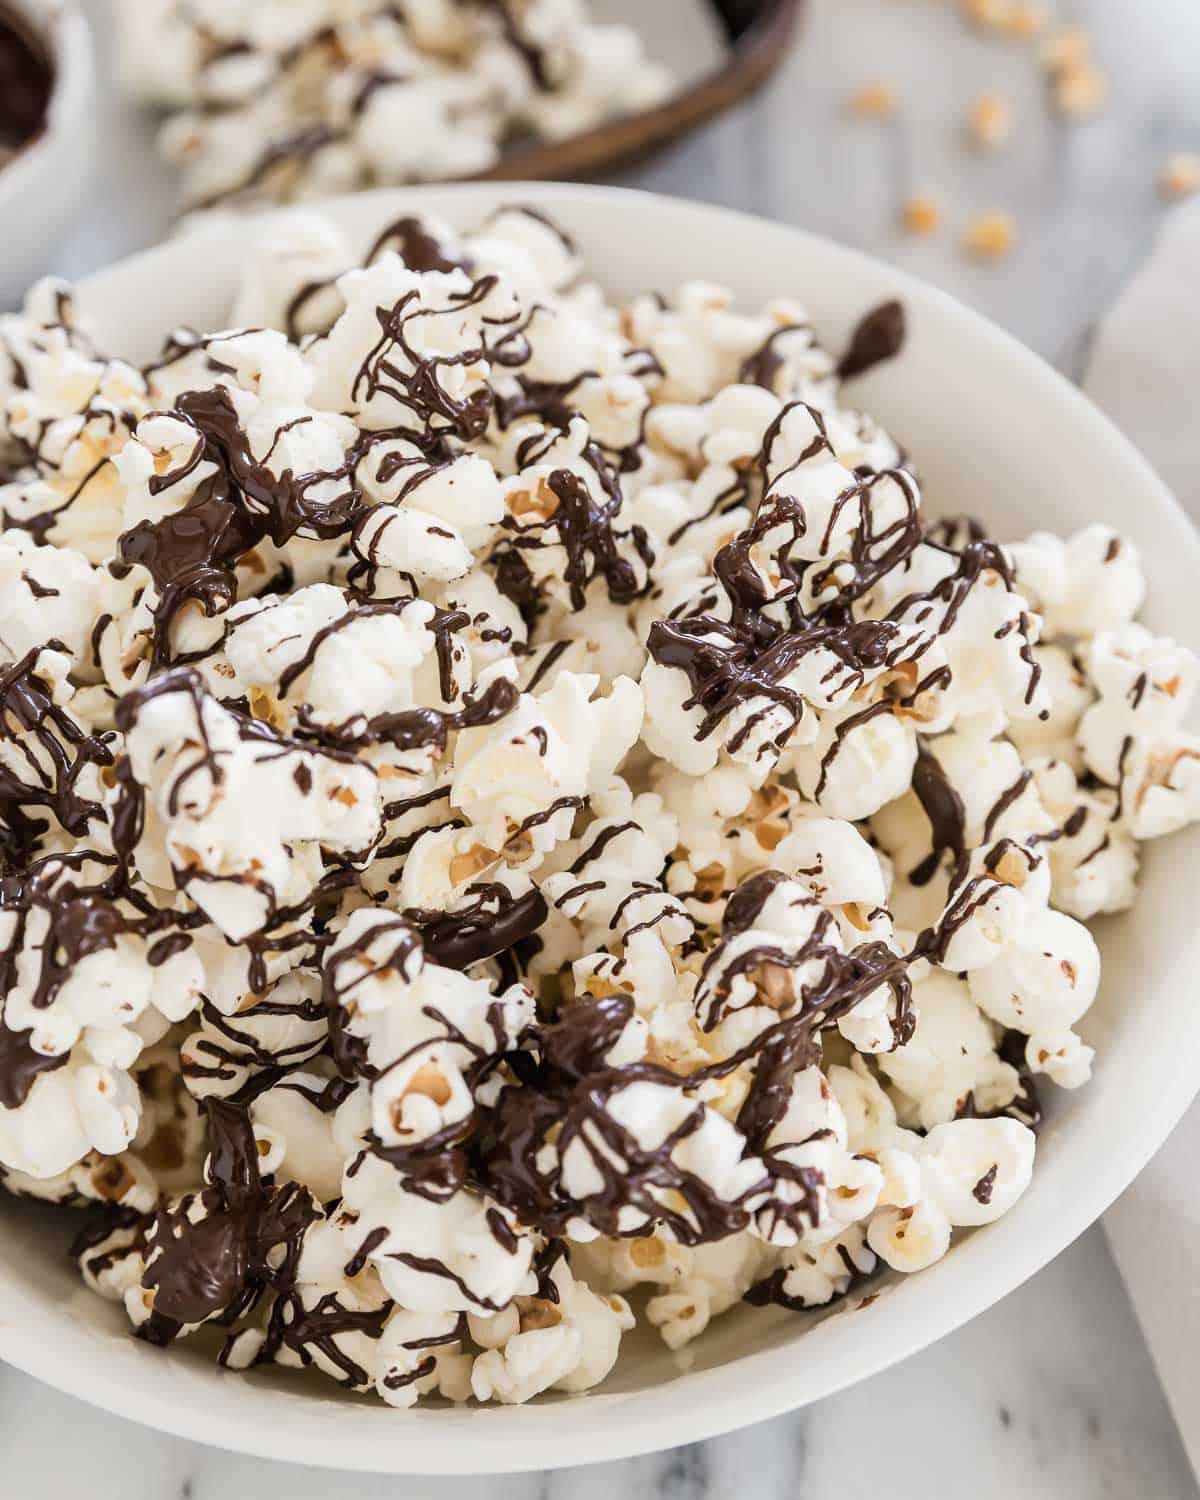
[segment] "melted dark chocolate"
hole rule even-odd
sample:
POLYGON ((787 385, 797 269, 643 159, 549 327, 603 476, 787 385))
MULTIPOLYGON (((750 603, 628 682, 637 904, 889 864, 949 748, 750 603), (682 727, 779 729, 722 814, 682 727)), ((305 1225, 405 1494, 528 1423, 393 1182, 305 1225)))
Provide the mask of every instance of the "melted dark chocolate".
POLYGON ((269 1287, 290 1292, 305 1230, 319 1214, 307 1190, 292 1182, 278 1188, 260 1176, 258 1151, 247 1108, 211 1098, 207 1103, 210 1154, 209 1187, 184 1199, 177 1208, 159 1210, 149 1236, 149 1260, 142 1284, 154 1290, 154 1312, 146 1335, 154 1342, 170 1341, 184 1326, 222 1317, 231 1321, 249 1311, 269 1287))
POLYGON ((916 886, 927 885, 941 867, 944 855, 949 852, 956 862, 963 854, 965 846, 965 811, 962 799, 950 783, 935 756, 925 743, 921 741, 913 773, 912 788, 930 822, 932 833, 932 853, 908 875, 910 880, 916 886))
POLYGON ((0 737, 27 736, 42 754, 41 762, 23 748, 20 755, 29 765, 29 779, 19 776, 6 765, 0 765, 0 850, 13 859, 29 852, 47 824, 29 819, 28 808, 48 809, 67 832, 79 837, 85 833, 90 820, 104 817, 99 804, 80 795, 76 783, 89 765, 112 765, 111 736, 85 736, 67 711, 54 703, 50 687, 35 674, 39 652, 33 649, 17 662, 0 671, 0 737))
POLYGON ((859 322, 837 367, 837 373, 842 380, 849 380, 863 374, 899 354, 903 348, 906 336, 906 317, 903 305, 898 301, 888 301, 870 312, 859 322))
POLYGON ((5 4, 0 4, 0 164, 34 140, 45 127, 55 80, 54 66, 41 40, 24 17, 5 4))
POLYGON ((48 1056, 34 1050, 30 1043, 31 1031, 10 1031, 0 1013, 0 1107, 14 1111, 24 1103, 39 1075, 65 1066, 69 1060, 69 1053, 48 1056))
POLYGON ((463 909, 452 912, 406 910, 405 915, 420 931, 422 945, 429 960, 444 967, 465 969, 510 950, 534 934, 545 923, 548 913, 545 900, 536 887, 517 899, 501 884, 472 888, 470 903, 463 909))
POLYGON ((171 627, 182 606, 195 602, 209 618, 226 610, 237 600, 236 563, 266 537, 280 546, 298 533, 331 541, 351 531, 367 505, 349 479, 358 458, 352 454, 340 471, 293 476, 289 470, 278 476, 253 457, 228 392, 223 386, 181 394, 173 412, 197 431, 197 444, 181 468, 151 479, 151 493, 160 493, 194 473, 205 461, 214 465, 216 472, 204 480, 187 506, 155 522, 141 521, 119 538, 120 564, 111 565, 114 571, 140 564, 150 572, 159 596, 155 611, 154 667, 161 667, 171 660, 171 627), (328 502, 311 500, 308 492, 319 483, 346 480, 348 488, 328 502))

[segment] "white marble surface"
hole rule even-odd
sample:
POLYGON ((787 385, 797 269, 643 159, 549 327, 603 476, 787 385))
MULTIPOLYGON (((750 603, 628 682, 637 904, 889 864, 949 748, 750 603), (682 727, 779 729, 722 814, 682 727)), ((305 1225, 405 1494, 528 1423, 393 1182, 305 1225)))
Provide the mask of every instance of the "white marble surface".
MULTIPOLYGON (((802 44, 765 97, 623 180, 784 218, 892 258, 972 303, 1072 372, 1079 370, 1090 327, 1147 249, 1159 218, 1153 175, 1168 150, 1200 148, 1200 9, 1190 0, 1059 0, 1061 17, 1086 20, 1115 83, 1111 108, 1086 128, 1066 128, 1050 117, 1028 52, 966 33, 947 0, 814 0, 802 44), (985 88, 1010 95, 1018 118, 1013 144, 1003 155, 983 161, 964 150, 958 124, 969 101, 985 88), (971 212, 1007 208, 1021 227, 1020 252, 995 269, 974 266, 957 249, 957 229, 971 212), (936 192, 947 210, 947 228, 931 242, 905 242, 894 229, 899 201, 916 189, 936 192), (887 124, 850 123, 841 112, 846 93, 873 78, 891 82, 903 102, 899 118, 887 124)), ((924 1497, 1174 1500, 1199 1494, 1102 1235, 1096 1229, 1031 1283, 963 1331, 901 1367, 796 1416, 696 1448, 597 1469, 483 1482, 342 1478, 222 1454, 112 1419, 0 1366, 0 1500, 50 1500, 80 1492, 96 1500, 237 1500, 285 1492, 299 1500, 352 1493, 363 1500, 540 1500, 546 1497, 702 1500, 745 1492, 760 1500, 854 1500, 883 1491, 896 1500, 924 1497)), ((58 269, 76 275, 158 237, 167 223, 169 194, 141 127, 110 101, 99 121, 105 165, 81 231, 63 246, 58 269)))

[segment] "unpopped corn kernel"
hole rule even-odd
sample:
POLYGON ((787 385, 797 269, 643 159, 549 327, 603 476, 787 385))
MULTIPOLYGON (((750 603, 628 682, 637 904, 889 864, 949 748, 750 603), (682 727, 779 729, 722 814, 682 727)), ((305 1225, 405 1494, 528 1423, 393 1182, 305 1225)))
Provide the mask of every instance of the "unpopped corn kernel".
POLYGON ((862 118, 889 119, 897 112, 898 100, 894 89, 891 85, 881 82, 874 82, 863 86, 851 96, 847 104, 852 113, 862 118))
POLYGON ((1009 255, 1016 246, 1017 230, 1015 221, 1009 213, 993 212, 978 217, 969 224, 964 235, 964 246, 971 255, 980 260, 999 260, 1009 255))
POLYGON ((936 199, 931 194, 917 194, 906 200, 902 210, 902 224, 909 233, 920 236, 928 235, 937 231, 942 221, 942 211, 936 199))
POLYGON ((1062 67, 1056 74, 1053 84, 1054 100, 1059 113, 1070 119, 1086 119, 1097 113, 1106 102, 1109 91, 1109 79, 1102 70, 1089 63, 1062 67))
POLYGON ((968 117, 968 125, 972 139, 978 146, 989 149, 998 149, 1008 141, 1012 130, 1012 112, 1010 104, 1002 95, 988 94, 980 97, 971 107, 968 117))
POLYGON ((1190 197, 1200 191, 1200 154, 1185 152, 1176 152, 1168 157, 1160 171, 1158 178, 1158 188, 1161 196, 1169 201, 1190 197))

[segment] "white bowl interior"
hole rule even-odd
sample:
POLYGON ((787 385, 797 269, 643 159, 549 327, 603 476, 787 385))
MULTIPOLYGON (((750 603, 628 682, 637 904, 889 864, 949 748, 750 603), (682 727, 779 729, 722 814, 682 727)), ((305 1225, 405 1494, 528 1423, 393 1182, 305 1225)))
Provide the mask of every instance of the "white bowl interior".
MULTIPOLYGON (((871 1305, 818 1319, 740 1309, 720 1320, 692 1349, 687 1371, 652 1338, 633 1340, 611 1380, 596 1394, 512 1409, 425 1409, 402 1414, 281 1372, 229 1376, 184 1344, 164 1355, 130 1339, 117 1312, 82 1290, 62 1252, 68 1231, 57 1213, 14 1202, 0 1204, 0 1355, 61 1388, 120 1413, 192 1438, 261 1455, 371 1470, 453 1474, 540 1468, 613 1458, 699 1439, 814 1401, 921 1348, 994 1303, 1053 1257, 1096 1218, 1157 1149, 1200 1085, 1200 1034, 1191 1022, 1192 982, 1200 952, 1191 874, 1200 851, 1200 830, 1149 849, 1137 912, 1102 924, 1105 975, 1101 997, 1083 1029, 1098 1051, 1095 1079, 1085 1090, 1054 1096, 1032 1187, 1006 1219, 956 1244, 946 1260, 912 1280, 898 1279, 871 1305)), ((909 446, 921 470, 930 509, 976 513, 1002 539, 1039 527, 1066 532, 1098 518, 1137 540, 1152 584, 1147 623, 1197 646, 1200 540, 1171 497, 1130 445, 1070 386, 1012 340, 946 297, 866 258, 790 229, 687 203, 603 189, 473 185, 365 195, 329 209, 364 247, 386 220, 416 205, 469 228, 504 201, 538 205, 576 236, 593 271, 614 295, 671 287, 690 276, 722 281, 748 305, 785 292, 800 297, 835 350, 859 315, 890 295, 904 299, 911 329, 903 355, 863 380, 853 396, 909 446)), ((179 241, 94 277, 82 288, 82 300, 112 350, 147 358, 172 325, 219 326, 225 318, 246 234, 225 229, 179 241)))

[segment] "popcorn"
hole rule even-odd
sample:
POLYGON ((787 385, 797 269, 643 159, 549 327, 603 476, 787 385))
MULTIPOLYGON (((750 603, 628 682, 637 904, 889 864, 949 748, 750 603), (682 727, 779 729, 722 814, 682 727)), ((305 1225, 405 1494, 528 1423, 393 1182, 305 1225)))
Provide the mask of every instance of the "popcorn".
POLYGON ((99 584, 93 569, 81 555, 66 548, 35 546, 27 533, 15 529, 0 533, 0 588, 4 602, 0 609, 0 648, 7 662, 18 662, 32 649, 39 648, 48 636, 59 644, 57 648, 70 656, 77 668, 87 672, 91 664, 88 658, 91 627, 98 613, 99 584))
POLYGON ((460 1352, 464 1330, 462 1315, 415 1313, 398 1309, 388 1318, 379 1341, 377 1356, 379 1371, 376 1377, 376 1391, 387 1404, 400 1409, 411 1407, 423 1395, 435 1392, 452 1401, 466 1401, 470 1394, 470 1357, 460 1352))
POLYGON ((471 1389, 478 1400, 496 1399, 507 1404, 523 1403, 548 1388, 578 1393, 602 1382, 617 1360, 621 1335, 636 1324, 630 1308, 621 1296, 598 1297, 585 1283, 576 1280, 564 1262, 559 1262, 544 1285, 550 1296, 519 1300, 516 1330, 500 1345, 495 1343, 476 1358, 471 1374, 471 1389))
POLYGON ((884 1208, 872 1218, 866 1237, 870 1248, 893 1269, 907 1273, 924 1269, 947 1253, 953 1228, 991 1223, 1017 1201, 1033 1174, 1034 1136, 1026 1126, 1012 1119, 969 1119, 940 1124, 921 1143, 918 1154, 923 1190, 922 1198, 912 1207, 884 1208))
POLYGON ((996 1031, 978 1007, 968 984, 940 970, 932 970, 925 979, 914 985, 914 1001, 919 1019, 911 1041, 902 1048, 879 1056, 880 1071, 895 1085, 897 1096, 915 1126, 929 1131, 956 1118, 968 1100, 983 1113, 1009 1104, 1020 1089, 1017 1071, 998 1055, 996 1031))
POLYGON ((825 1306, 838 1297, 845 1296, 857 1280, 869 1277, 876 1268, 877 1256, 867 1245, 862 1227, 855 1226, 840 1238, 819 1246, 792 1249, 784 1254, 778 1267, 750 1290, 746 1299, 754 1304, 774 1303, 795 1310, 825 1306))
MULTIPOLYGON (((553 224, 509 208, 472 234, 411 215, 384 229, 362 264, 321 218, 298 212, 250 257, 233 327, 175 334, 144 372, 102 354, 61 286, 44 284, 0 330, 0 1179, 28 1201, 92 1207, 75 1253, 83 1280, 156 1345, 219 1326, 222 1364, 309 1370, 403 1410, 426 1398, 514 1403, 603 1383, 638 1317, 677 1351, 738 1303, 820 1308, 887 1271, 919 1271, 1017 1202, 1033 1171, 1041 1087, 1086 1084, 1100 954, 1084 922, 1135 900, 1140 842, 1200 817, 1200 742, 1187 726, 1200 672, 1192 653, 1133 622, 1146 589, 1135 549, 1103 527, 999 545, 968 520, 927 521, 918 482, 888 435, 843 403, 842 383, 899 342, 898 305, 867 315, 840 362, 822 348, 801 305, 784 299, 749 314, 709 283, 613 308, 553 224)), ((418 101, 464 113, 462 140, 488 143, 489 110, 532 107, 493 7, 410 6, 336 21, 348 59, 437 51, 433 73, 331 101, 346 137, 313 140, 301 192, 336 175, 418 101), (465 62, 488 67, 482 96, 465 62)), ((301 51, 327 0, 296 6, 207 5, 203 38, 163 0, 170 84, 220 103, 200 135, 271 115, 293 53, 273 49, 286 19, 301 51)), ((531 12, 563 99, 590 100, 633 60, 621 38, 573 61, 571 12, 542 0, 531 12)))
POLYGON ((1043 1047, 1050 1056, 1062 1045, 1061 1039, 1081 1019, 1095 999, 1100 977, 1100 955, 1094 940, 1082 924, 1063 913, 1048 910, 1027 921, 1016 934, 1016 941, 1006 953, 968 976, 972 998, 989 1017, 1036 1039, 1035 1057, 1043 1047))
MULTIPOLYGON (((508 139, 525 133, 552 140, 587 131, 608 119, 661 104, 675 85, 669 70, 647 57, 638 34, 628 26, 595 24, 581 0, 538 0, 533 4, 344 5, 338 0, 307 0, 302 4, 231 5, 225 0, 157 0, 149 10, 137 0, 124 0, 117 12, 123 53, 122 72, 129 92, 174 111, 161 132, 161 151, 181 169, 185 198, 191 206, 313 198, 338 190, 481 174, 495 166, 508 139)), ((328 242, 313 232, 306 252, 320 261, 328 242)))
POLYGON ((66 1059, 66 1065, 36 1075, 20 1103, 8 1103, 0 1112, 0 1156, 6 1167, 39 1180, 59 1177, 92 1151, 117 1157, 130 1145, 137 1131, 140 1103, 137 1088, 127 1072, 88 1062, 86 1049, 80 1049, 79 1057, 66 1059))
POLYGON ((1085 922, 1099 913, 1124 911, 1135 902, 1138 865, 1138 844, 1114 818, 1119 814, 1116 795, 1112 791, 1083 789, 1070 765, 1058 760, 1034 764, 1040 800, 1057 824, 1043 842, 1052 875, 1052 900, 1056 907, 1085 922))
POLYGON ((179 668, 123 699, 120 711, 132 772, 145 789, 144 828, 159 831, 163 856, 147 866, 161 882, 185 890, 233 943, 259 932, 279 911, 306 900, 318 882, 320 848, 364 852, 379 835, 379 782, 370 768, 281 739, 258 722, 239 719, 202 691, 195 675, 179 668), (248 811, 273 806, 275 831, 271 836, 248 811))
POLYGON ((388 1294, 402 1307, 418 1306, 431 1311, 494 1312, 508 1305, 516 1295, 532 1292, 531 1270, 533 1249, 529 1236, 520 1234, 501 1208, 477 1200, 463 1190, 441 1201, 401 1188, 393 1171, 382 1158, 367 1158, 353 1177, 344 1181, 341 1212, 358 1215, 354 1222, 360 1253, 369 1240, 373 1243, 365 1258, 375 1267, 388 1294))
POLYGON ((1026 541, 1007 548, 1013 560, 1016 584, 1042 616, 1046 636, 1090 636, 1128 624, 1142 606, 1146 590, 1136 547, 1103 525, 1092 525, 1066 540, 1036 532, 1026 541))

